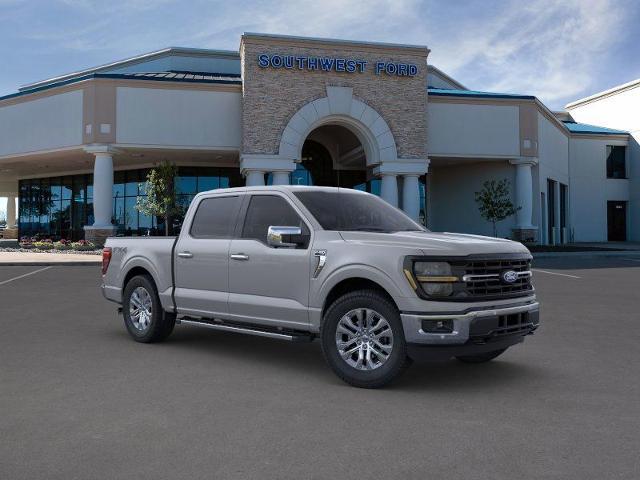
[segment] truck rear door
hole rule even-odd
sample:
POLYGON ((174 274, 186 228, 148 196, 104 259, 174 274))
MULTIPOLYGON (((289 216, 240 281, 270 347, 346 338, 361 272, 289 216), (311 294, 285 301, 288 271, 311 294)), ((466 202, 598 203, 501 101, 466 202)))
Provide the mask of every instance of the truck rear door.
POLYGON ((185 219, 186 230, 182 231, 175 247, 175 301, 179 313, 212 318, 228 314, 228 298, 229 284, 228 280, 229 258, 229 249, 243 197, 235 193, 235 195, 219 195, 202 198, 197 205, 193 205, 191 214, 185 219))

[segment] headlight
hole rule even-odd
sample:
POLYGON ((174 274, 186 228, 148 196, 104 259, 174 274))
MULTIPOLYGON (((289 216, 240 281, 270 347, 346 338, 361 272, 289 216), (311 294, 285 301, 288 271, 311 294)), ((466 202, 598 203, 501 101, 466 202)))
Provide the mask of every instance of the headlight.
POLYGON ((459 280, 457 277, 453 276, 450 264, 446 262, 427 262, 417 261, 413 266, 415 278, 421 285, 426 294, 432 296, 450 296, 453 292, 453 283, 459 280))

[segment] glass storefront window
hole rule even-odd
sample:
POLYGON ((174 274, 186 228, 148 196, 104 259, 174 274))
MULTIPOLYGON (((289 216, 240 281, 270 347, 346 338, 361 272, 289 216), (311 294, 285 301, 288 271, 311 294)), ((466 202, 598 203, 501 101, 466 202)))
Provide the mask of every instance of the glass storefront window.
MULTIPOLYGON (((38 236, 57 240, 62 238, 76 240, 84 237, 83 227, 94 223, 93 206, 93 175, 84 175, 21 180, 19 186, 19 228, 21 236, 38 236)), ((163 219, 146 216, 136 210, 137 198, 146 195, 146 179, 149 169, 118 171, 114 173, 113 202, 113 220, 117 235, 143 235, 164 234, 163 219)), ((177 200, 185 212, 197 192, 244 185, 237 168, 222 168, 180 167, 176 186, 180 194, 177 200)), ((176 218, 176 223, 180 223, 182 218, 176 218)))

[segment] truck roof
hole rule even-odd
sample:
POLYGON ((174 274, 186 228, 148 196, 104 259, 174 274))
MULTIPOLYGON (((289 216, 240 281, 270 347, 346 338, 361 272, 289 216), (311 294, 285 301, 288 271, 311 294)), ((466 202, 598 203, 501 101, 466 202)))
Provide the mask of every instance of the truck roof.
POLYGON ((366 194, 366 192, 349 188, 343 187, 306 186, 302 185, 273 185, 271 186, 251 186, 227 188, 216 189, 202 192, 198 195, 213 193, 244 192, 263 191, 267 190, 284 191, 296 192, 297 191, 304 191, 333 192, 337 192, 351 194, 366 194))

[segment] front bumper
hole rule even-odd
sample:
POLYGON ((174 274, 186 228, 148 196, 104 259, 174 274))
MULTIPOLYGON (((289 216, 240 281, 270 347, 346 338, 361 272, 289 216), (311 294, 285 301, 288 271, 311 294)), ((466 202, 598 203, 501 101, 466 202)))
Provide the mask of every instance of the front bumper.
POLYGON ((480 308, 460 313, 440 313, 436 314, 424 313, 402 313, 401 317, 406 341, 409 344, 432 345, 436 346, 449 345, 463 345, 470 341, 477 344, 513 335, 524 336, 534 331, 539 326, 539 302, 531 302, 523 305, 509 306, 485 309, 480 308), (423 329, 423 321, 445 321, 452 322, 451 332, 441 333, 428 332, 423 329))
POLYGON ((525 336, 533 333, 539 327, 539 302, 532 302, 523 305, 473 310, 456 314, 425 314, 405 313, 401 315, 409 356, 415 361, 442 361, 458 356, 476 355, 504 349, 524 341, 525 336), (452 331, 448 333, 432 333, 423 331, 423 320, 429 321, 452 320, 452 331))

